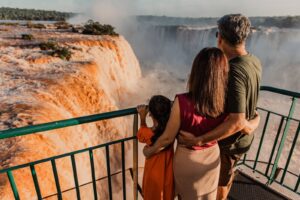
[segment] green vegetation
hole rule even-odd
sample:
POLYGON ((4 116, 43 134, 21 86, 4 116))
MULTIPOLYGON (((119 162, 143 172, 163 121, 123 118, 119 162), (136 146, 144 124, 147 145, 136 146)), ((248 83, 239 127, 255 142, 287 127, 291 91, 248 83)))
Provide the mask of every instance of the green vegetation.
POLYGON ((58 48, 58 44, 56 42, 50 41, 49 42, 41 43, 39 46, 41 50, 54 50, 58 48))
POLYGON ((27 23, 27 28, 34 28, 41 29, 45 29, 46 27, 44 24, 38 23, 37 24, 33 23, 30 21, 27 23))
POLYGON ((20 23, 8 22, 1 22, 0 25, 11 26, 18 26, 19 24, 20 23))
POLYGON ((112 25, 105 24, 103 25, 98 22, 94 22, 93 20, 89 20, 84 26, 83 29, 82 34, 95 35, 107 35, 118 36, 118 34, 114 31, 114 27, 110 26, 112 25))
POLYGON ((54 21, 63 21, 76 15, 75 13, 64 12, 52 11, 39 10, 31 9, 21 9, 15 8, 1 7, 0 10, 0 20, 35 20, 54 21))
POLYGON ((64 60, 68 60, 69 61, 72 55, 72 53, 69 49, 69 48, 59 46, 56 42, 50 41, 49 42, 41 43, 39 46, 41 50, 45 50, 50 51, 49 53, 51 56, 58 57, 64 60))
POLYGON ((68 29, 72 27, 72 25, 71 25, 65 21, 59 21, 53 24, 58 28, 56 29, 68 29))
POLYGON ((68 48, 64 47, 59 47, 58 49, 54 50, 51 54, 52 56, 56 56, 64 60, 68 60, 69 61, 72 55, 72 53, 68 48))
POLYGON ((34 38, 35 37, 31 34, 22 34, 21 37, 23 40, 33 40, 34 38))
POLYGON ((254 26, 264 26, 269 27, 271 26, 281 28, 300 28, 300 16, 283 16, 281 17, 256 17, 250 18, 251 21, 254 26))

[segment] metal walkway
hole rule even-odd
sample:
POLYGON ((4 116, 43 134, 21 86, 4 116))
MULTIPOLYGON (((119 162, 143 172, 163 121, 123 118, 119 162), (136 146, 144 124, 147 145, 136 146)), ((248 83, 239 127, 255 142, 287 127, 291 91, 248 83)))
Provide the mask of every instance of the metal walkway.
POLYGON ((228 200, 285 200, 289 199, 278 193, 269 188, 263 184, 255 180, 249 176, 239 171, 237 171, 233 185, 230 192, 228 200))

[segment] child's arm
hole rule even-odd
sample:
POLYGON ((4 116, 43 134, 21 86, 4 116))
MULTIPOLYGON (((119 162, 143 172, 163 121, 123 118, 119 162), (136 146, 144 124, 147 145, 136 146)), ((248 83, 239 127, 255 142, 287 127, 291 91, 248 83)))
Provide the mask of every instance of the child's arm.
POLYGON ((144 105, 138 105, 137 108, 138 113, 140 117, 140 126, 147 126, 146 122, 146 118, 148 111, 148 106, 144 105))

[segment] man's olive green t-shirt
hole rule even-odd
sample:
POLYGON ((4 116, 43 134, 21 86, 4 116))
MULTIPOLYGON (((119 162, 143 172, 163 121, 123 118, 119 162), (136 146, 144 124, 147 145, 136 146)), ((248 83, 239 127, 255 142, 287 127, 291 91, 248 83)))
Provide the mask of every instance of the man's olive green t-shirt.
MULTIPOLYGON (((260 86, 261 74, 262 69, 261 64, 258 58, 250 54, 239 56, 234 58, 229 61, 230 69, 228 83, 227 97, 226 108, 226 113, 245 113, 247 119, 249 120, 254 118, 255 114, 260 86)), ((228 150, 229 152, 234 154, 239 153, 245 153, 249 149, 251 144, 253 140, 254 134, 245 135, 239 132, 219 142, 221 149, 228 150)))

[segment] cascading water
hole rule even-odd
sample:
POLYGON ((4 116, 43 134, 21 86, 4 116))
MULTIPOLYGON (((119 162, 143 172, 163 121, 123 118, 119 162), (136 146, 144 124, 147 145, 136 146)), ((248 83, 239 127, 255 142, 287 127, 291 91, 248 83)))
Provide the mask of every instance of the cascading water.
MULTIPOLYGON (((216 46, 216 39, 215 35, 217 27, 187 26, 183 25, 179 26, 143 26, 141 25, 136 34, 132 38, 128 36, 129 40, 133 46, 138 57, 144 65, 141 67, 150 68, 159 64, 164 65, 164 68, 177 73, 178 78, 186 79, 186 75, 189 71, 193 60, 195 56, 203 47, 216 46)), ((300 29, 262 28, 253 31, 247 42, 247 48, 249 52, 259 57, 263 66, 263 78, 262 83, 268 85, 296 91, 300 91, 300 83, 296 74, 300 74, 300 48, 300 29)))
MULTIPOLYGON (((117 110, 122 106, 126 106, 125 96, 137 81, 141 75, 139 64, 130 46, 122 36, 117 37, 103 36, 86 36, 79 34, 58 31, 50 28, 46 30, 28 29, 22 26, 14 27, 2 26, 0 34, 1 41, 0 50, 0 126, 1 130, 83 116, 117 110), (60 45, 71 49, 72 57, 70 61, 63 60, 57 57, 50 57, 47 51, 42 51, 37 44, 50 40, 56 42, 60 45), (25 41, 19 38, 23 32, 33 34, 35 39, 31 41, 25 41)), ((123 138, 132 134, 132 119, 124 117, 115 119, 101 121, 93 123, 8 139, 0 140, 0 168, 13 166, 77 150, 123 138)), ((13 171, 21 199, 34 199, 35 195, 34 186, 29 169, 23 169, 13 171)), ((36 165, 40 186, 43 197, 55 194, 56 190, 50 162, 36 165)), ((62 191, 74 187, 74 182, 71 163, 69 158, 57 159, 59 178, 62 191)), ((90 164, 88 154, 83 153, 76 156, 79 184, 83 184, 91 181, 90 164)), ((105 152, 97 149, 95 156, 96 178, 106 176, 105 152)), ((0 198, 4 200, 13 199, 7 176, 3 173, 0 177, 0 198)), ((120 161, 121 149, 119 145, 112 145, 111 150, 111 161, 112 173, 121 169, 120 161)), ((98 184, 99 198, 108 199, 106 180, 98 184)), ((118 191, 121 191, 120 180, 113 178, 115 190, 114 195, 118 195, 118 191)), ((90 186, 84 186, 81 192, 87 198, 91 198, 90 186)), ((74 199, 76 195, 75 190, 63 194, 63 199, 74 199)), ((129 144, 125 149, 130 150, 129 144)))

